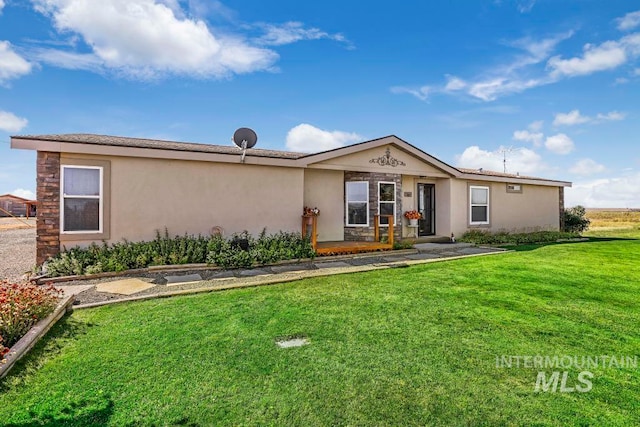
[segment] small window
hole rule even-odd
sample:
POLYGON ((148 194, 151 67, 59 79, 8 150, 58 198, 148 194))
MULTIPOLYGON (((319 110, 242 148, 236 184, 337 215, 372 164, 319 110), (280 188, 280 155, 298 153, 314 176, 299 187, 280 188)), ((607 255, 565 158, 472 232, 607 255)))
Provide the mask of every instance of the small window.
MULTIPOLYGON (((378 182, 378 209, 379 215, 393 215, 395 220, 396 202, 396 185, 392 182, 378 182)), ((389 217, 380 217, 380 226, 389 226, 389 217)))
POLYGON ((474 225, 489 224, 489 187, 474 186, 470 186, 470 224, 474 225))
POLYGON ((369 226, 369 185, 368 181, 353 181, 346 183, 346 204, 347 211, 346 226, 369 226))
POLYGON ((101 233, 103 221, 102 209, 103 185, 103 168, 92 166, 63 166, 61 173, 61 229, 63 233, 101 233))
POLYGON ((510 193, 522 193, 522 188, 521 184, 507 184, 507 192, 510 193))

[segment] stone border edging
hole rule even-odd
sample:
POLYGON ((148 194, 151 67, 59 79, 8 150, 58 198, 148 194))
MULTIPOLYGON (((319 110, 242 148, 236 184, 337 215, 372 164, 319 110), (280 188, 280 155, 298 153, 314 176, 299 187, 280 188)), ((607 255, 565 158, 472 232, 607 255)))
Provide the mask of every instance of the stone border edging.
MULTIPOLYGON (((127 270, 119 272, 106 272, 87 275, 78 275, 55 277, 50 278, 44 277, 37 277, 31 280, 39 285, 47 283, 58 283, 72 281, 90 280, 104 278, 108 278, 147 273, 172 272, 187 271, 210 270, 214 271, 219 270, 225 270, 220 267, 208 264, 179 264, 175 265, 151 266, 144 268, 127 270)), ((354 255, 335 255, 301 259, 285 260, 270 264, 253 266, 250 268, 258 268, 313 262, 329 262, 349 258, 354 258, 354 255)), ((417 249, 403 249, 405 250, 384 251, 385 254, 388 253, 395 255, 405 255, 418 253, 417 249)), ((355 257, 362 258, 380 256, 380 251, 356 255, 355 257)))
POLYGON ((70 295, 63 298, 51 314, 37 323, 16 343, 11 347, 9 353, 7 353, 4 360, 0 364, 0 379, 7 375, 16 362, 26 355, 31 348, 40 340, 59 319, 63 317, 66 312, 72 310, 72 306, 74 299, 74 295, 70 295))
MULTIPOLYGON (((287 283, 309 278, 364 272, 388 269, 414 265, 442 262, 474 257, 497 255, 514 252, 516 251, 506 250, 486 253, 463 255, 445 258, 440 258, 421 260, 413 260, 401 261, 390 263, 359 266, 330 268, 315 270, 309 270, 296 273, 283 273, 271 275, 268 277, 260 277, 248 278, 244 283, 232 283, 213 286, 196 288, 116 299, 92 303, 77 305, 72 308, 77 309, 85 309, 127 302, 141 301, 160 298, 167 298, 175 296, 180 296, 229 290, 271 285, 282 283, 287 283)), ((233 280, 234 278, 227 279, 217 279, 220 280, 233 280)))

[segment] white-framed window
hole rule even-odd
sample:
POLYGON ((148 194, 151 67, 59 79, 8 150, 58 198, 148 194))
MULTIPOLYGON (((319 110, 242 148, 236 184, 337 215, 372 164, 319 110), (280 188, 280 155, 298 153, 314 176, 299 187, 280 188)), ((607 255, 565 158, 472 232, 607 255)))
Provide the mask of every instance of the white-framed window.
POLYGON ((350 181, 346 183, 346 209, 347 213, 346 218, 346 226, 369 226, 369 181, 350 181))
POLYGON ((470 209, 469 216, 471 225, 489 224, 489 187, 481 186, 470 186, 470 209))
POLYGON ((98 166, 62 165, 61 170, 61 232, 67 234, 102 233, 103 229, 103 168, 98 166))
MULTIPOLYGON (((396 184, 393 182, 378 182, 378 211, 379 215, 393 215, 394 221, 395 223, 396 205, 396 184)), ((380 226, 388 226, 389 222, 387 217, 380 217, 380 226)))

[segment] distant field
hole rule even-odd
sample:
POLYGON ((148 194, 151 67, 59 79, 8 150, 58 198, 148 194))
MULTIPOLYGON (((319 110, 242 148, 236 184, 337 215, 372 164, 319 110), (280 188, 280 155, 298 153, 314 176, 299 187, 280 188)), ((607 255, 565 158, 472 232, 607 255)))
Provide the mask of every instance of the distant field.
POLYGON ((611 237, 631 237, 640 238, 640 210, 618 209, 587 209, 587 217, 591 220, 591 225, 588 231, 584 234, 588 236, 611 237))

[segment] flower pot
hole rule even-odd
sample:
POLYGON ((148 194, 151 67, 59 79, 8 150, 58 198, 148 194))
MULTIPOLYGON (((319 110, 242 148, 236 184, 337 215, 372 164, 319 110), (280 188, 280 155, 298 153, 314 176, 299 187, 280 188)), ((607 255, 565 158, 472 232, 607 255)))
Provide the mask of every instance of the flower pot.
POLYGON ((409 225, 412 226, 417 226, 418 224, 418 219, 409 219, 409 225))
POLYGON ((313 217, 311 216, 307 216, 306 219, 306 224, 311 226, 312 224, 313 226, 313 217))

